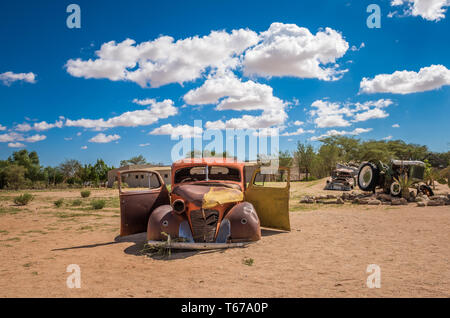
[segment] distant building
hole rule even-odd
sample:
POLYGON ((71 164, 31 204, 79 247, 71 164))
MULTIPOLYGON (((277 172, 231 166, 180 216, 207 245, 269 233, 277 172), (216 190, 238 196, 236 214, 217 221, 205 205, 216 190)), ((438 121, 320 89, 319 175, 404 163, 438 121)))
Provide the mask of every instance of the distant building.
MULTIPOLYGON (((115 182, 118 181, 118 171, 123 172, 129 170, 134 170, 138 169, 143 170, 150 170, 157 171, 161 176, 166 184, 171 184, 171 166, 165 166, 143 165, 128 165, 119 168, 113 169, 108 172, 108 179, 107 186, 111 188, 113 187, 115 182)), ((140 187, 144 187, 148 186, 149 182, 148 178, 148 174, 142 173, 130 173, 128 174, 122 174, 122 182, 124 182, 130 187, 135 188, 140 187)))

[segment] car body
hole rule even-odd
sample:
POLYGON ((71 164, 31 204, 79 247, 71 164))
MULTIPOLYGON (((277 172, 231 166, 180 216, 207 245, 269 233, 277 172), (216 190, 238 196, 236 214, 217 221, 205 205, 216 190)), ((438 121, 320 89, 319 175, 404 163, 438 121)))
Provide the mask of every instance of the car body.
POLYGON ((147 240, 152 241, 158 241, 167 240, 168 236, 173 240, 181 240, 188 243, 229 243, 258 241, 261 237, 261 226, 269 227, 283 230, 290 230, 289 217, 289 170, 285 168, 278 168, 287 172, 287 180, 284 187, 263 186, 257 181, 258 175, 263 175, 260 168, 256 169, 248 185, 245 180, 245 164, 229 158, 192 158, 175 162, 172 166, 172 185, 170 194, 163 180, 157 171, 145 170, 148 175, 149 189, 125 191, 121 185, 121 174, 145 172, 141 170, 133 170, 118 172, 121 213, 121 236, 147 231, 147 240))
POLYGON ((425 163, 421 161, 401 160, 391 160, 389 164, 386 164, 378 160, 372 160, 367 162, 363 162, 360 166, 357 179, 358 181, 359 188, 364 191, 371 191, 375 192, 375 188, 382 188, 385 193, 395 196, 401 196, 401 187, 397 180, 402 176, 406 175, 416 188, 418 193, 420 192, 429 196, 433 195, 432 189, 424 183, 425 163))
POLYGON ((341 166, 332 171, 331 176, 327 179, 326 184, 324 190, 332 190, 349 191, 354 189, 355 183, 355 174, 358 172, 349 167, 341 166))

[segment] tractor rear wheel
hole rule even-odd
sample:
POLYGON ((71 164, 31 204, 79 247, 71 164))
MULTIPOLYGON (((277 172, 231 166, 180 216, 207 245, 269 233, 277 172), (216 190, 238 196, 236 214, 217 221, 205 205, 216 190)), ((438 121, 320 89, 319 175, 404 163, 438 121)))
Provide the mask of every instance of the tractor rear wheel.
POLYGON ((376 165, 370 162, 366 162, 368 163, 363 164, 360 169, 358 175, 358 185, 361 190, 366 191, 374 191, 377 185, 377 183, 379 179, 379 173, 380 173, 376 165))

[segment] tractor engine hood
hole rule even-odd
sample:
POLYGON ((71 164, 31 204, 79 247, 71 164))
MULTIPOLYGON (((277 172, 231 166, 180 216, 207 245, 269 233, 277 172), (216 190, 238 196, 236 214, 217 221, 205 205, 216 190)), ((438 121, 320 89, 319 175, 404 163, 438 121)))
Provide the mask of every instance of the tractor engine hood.
POLYGON ((240 190, 220 185, 212 185, 187 184, 176 186, 172 191, 172 193, 181 197, 185 199, 186 201, 194 203, 195 205, 204 209, 209 209, 219 205, 236 202, 242 202, 244 198, 243 192, 240 190))

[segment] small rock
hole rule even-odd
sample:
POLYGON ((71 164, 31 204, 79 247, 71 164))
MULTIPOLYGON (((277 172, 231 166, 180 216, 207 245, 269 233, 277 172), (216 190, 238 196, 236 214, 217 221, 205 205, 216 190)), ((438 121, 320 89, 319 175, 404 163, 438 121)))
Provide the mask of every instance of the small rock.
POLYGON ((431 200, 426 204, 429 206, 441 206, 445 204, 443 200, 431 200))
POLYGON ((377 199, 383 201, 391 201, 392 199, 391 195, 383 193, 377 195, 377 199))
POLYGON ((446 196, 440 195, 436 195, 432 196, 428 199, 433 200, 446 200, 447 198, 446 196))
POLYGON ((393 204, 391 205, 407 205, 408 201, 406 199, 402 198, 397 198, 399 199, 392 199, 391 203, 393 204))
POLYGON ((344 200, 341 198, 337 198, 336 203, 337 204, 344 204, 344 200))
POLYGON ((376 199, 373 199, 369 200, 367 204, 370 205, 380 205, 381 203, 381 201, 376 199))
POLYGON ((327 199, 334 199, 337 197, 335 195, 329 194, 327 195, 327 199))
POLYGON ((425 202, 421 201, 419 202, 417 202, 417 206, 420 207, 425 207, 427 204, 425 202))
POLYGON ((393 204, 389 201, 382 201, 382 203, 380 204, 385 205, 389 205, 393 204))

